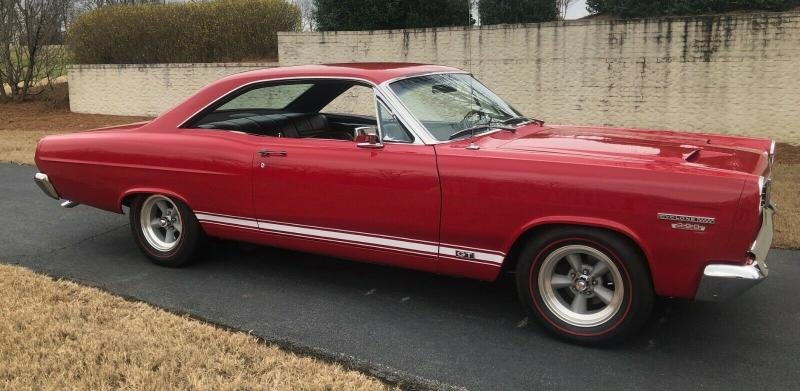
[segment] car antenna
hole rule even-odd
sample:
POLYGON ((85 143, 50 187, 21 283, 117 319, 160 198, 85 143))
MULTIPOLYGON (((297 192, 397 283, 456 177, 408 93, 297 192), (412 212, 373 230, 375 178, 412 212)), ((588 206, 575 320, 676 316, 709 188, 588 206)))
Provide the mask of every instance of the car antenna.
POLYGON ((472 127, 471 131, 470 132, 470 144, 464 149, 473 150, 478 150, 481 148, 474 142, 475 134, 475 127, 472 127))

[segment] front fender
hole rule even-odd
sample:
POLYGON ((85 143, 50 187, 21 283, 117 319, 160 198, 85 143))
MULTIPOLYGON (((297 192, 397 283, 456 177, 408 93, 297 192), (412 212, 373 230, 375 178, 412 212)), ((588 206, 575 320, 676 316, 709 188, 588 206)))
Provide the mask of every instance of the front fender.
POLYGON ((571 225, 588 226, 606 229, 615 231, 627 237, 635 243, 643 252, 648 262, 651 258, 651 252, 639 235, 627 226, 618 222, 606 219, 583 216, 578 216, 563 215, 559 216, 549 216, 540 218, 530 221, 517 229, 504 245, 505 253, 509 254, 513 246, 523 235, 531 230, 548 225, 571 225))

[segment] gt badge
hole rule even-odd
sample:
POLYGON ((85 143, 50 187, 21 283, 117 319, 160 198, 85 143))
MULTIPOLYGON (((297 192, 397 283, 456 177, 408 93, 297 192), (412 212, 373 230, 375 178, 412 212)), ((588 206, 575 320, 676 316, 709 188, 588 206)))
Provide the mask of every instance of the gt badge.
POLYGON ((475 253, 471 252, 456 250, 455 254, 457 256, 456 257, 468 259, 474 259, 475 257, 475 253))

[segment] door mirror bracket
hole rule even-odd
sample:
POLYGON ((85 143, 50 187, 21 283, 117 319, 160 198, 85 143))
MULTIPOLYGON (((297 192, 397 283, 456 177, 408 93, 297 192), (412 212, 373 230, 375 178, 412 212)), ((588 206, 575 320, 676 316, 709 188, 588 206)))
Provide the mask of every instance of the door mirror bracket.
POLYGON ((381 139, 379 137, 377 128, 372 126, 364 126, 362 127, 357 127, 354 132, 354 140, 359 148, 369 148, 378 149, 383 148, 383 144, 381 139))

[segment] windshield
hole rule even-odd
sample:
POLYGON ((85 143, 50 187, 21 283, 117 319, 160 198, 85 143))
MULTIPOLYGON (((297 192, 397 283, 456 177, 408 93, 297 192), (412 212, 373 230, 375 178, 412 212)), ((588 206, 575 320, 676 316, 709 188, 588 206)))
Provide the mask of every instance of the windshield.
POLYGON ((442 141, 469 135, 475 133, 485 132, 497 128, 492 126, 502 127, 507 121, 522 117, 518 112, 470 75, 451 73, 420 76, 401 80, 391 83, 390 87, 410 111, 427 129, 437 140, 442 141))

